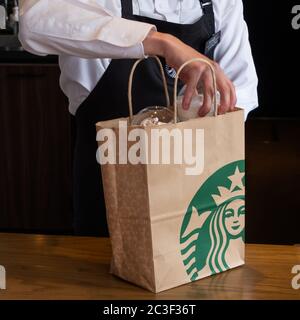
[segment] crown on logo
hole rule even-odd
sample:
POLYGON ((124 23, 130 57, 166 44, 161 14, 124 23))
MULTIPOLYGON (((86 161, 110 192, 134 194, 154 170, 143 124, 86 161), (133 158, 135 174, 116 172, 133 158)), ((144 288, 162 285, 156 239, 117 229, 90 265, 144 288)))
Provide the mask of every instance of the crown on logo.
POLYGON ((238 167, 236 167, 234 175, 228 176, 229 181, 230 179, 231 181, 231 185, 229 189, 226 188, 221 186, 218 187, 219 195, 213 194, 212 196, 217 206, 218 206, 231 198, 243 195, 245 194, 245 188, 243 184, 242 180, 245 174, 246 173, 240 172, 238 167))

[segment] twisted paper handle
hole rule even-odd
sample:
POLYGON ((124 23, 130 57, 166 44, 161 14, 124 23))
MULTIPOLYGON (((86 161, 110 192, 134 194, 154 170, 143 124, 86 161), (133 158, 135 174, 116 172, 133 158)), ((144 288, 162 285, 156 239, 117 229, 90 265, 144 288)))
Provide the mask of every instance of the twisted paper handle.
MULTIPOLYGON (((134 64, 131 70, 130 77, 129 75, 128 91, 128 95, 129 113, 130 123, 132 123, 133 113, 132 94, 132 86, 134 74, 137 67, 139 63, 146 59, 138 59, 134 64)), ((163 67, 160 60, 157 56, 153 56, 153 58, 155 58, 160 68, 164 89, 164 91, 166 99, 166 103, 167 107, 170 107, 170 99, 168 89, 167 82, 164 71, 163 67)))

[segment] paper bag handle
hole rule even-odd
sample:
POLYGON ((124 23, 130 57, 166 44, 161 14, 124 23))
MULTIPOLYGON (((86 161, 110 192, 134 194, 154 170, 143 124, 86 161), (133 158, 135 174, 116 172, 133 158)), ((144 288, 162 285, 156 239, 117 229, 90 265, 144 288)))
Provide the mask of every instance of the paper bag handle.
POLYGON ((181 66, 178 70, 175 78, 174 91, 174 103, 174 123, 177 123, 177 88, 179 77, 180 74, 185 67, 189 64, 197 61, 206 63, 209 67, 212 74, 213 81, 214 99, 213 97, 214 112, 214 116, 217 116, 218 112, 217 99, 217 91, 216 76, 215 71, 213 66, 210 62, 205 59, 201 58, 196 58, 188 61, 181 66))
MULTIPOLYGON (((138 65, 141 61, 146 60, 143 58, 136 61, 133 66, 130 73, 128 87, 128 97, 129 109, 129 113, 130 123, 132 123, 133 116, 132 97, 132 89, 133 77, 136 69, 138 65)), ((155 58, 159 66, 161 72, 164 89, 164 93, 165 93, 167 107, 170 107, 170 99, 169 95, 167 82, 166 78, 162 64, 160 60, 157 56, 153 56, 153 58, 155 58)))

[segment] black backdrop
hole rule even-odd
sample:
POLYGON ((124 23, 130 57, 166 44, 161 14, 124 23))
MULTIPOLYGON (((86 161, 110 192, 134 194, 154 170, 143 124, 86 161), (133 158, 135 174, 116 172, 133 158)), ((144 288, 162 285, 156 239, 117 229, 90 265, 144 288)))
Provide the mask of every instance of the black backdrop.
POLYGON ((247 227, 246 236, 247 242, 285 244, 290 243, 300 243, 300 234, 299 230, 300 220, 300 212, 299 197, 295 195, 300 177, 300 87, 299 83, 300 67, 300 50, 299 46, 300 32, 293 29, 291 23, 293 18, 292 9, 294 5, 300 5, 300 0, 291 1, 251 0, 244 0, 245 18, 248 24, 251 44, 259 80, 259 107, 251 113, 246 125, 247 204, 247 212, 246 219, 247 227))
POLYGON ((260 0, 243 0, 244 4, 245 18, 248 24, 252 48, 259 79, 259 98, 260 108, 251 113, 251 116, 268 117, 300 117, 300 88, 299 84, 300 66, 300 51, 299 47, 300 33, 300 29, 297 31, 292 28, 291 22, 293 16, 291 12, 294 5, 300 4, 300 0, 291 1, 287 0, 282 1, 260 0))

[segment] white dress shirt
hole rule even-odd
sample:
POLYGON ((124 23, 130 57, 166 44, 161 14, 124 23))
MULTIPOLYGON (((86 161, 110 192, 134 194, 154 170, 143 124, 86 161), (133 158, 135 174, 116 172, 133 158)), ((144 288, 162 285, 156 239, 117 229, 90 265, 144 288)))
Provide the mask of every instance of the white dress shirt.
MULTIPOLYGON (((94 88, 113 59, 126 58, 140 58, 145 56, 142 42, 155 26, 148 24, 121 18, 121 0, 20 0, 20 30, 19 37, 23 46, 27 51, 39 55, 55 54, 59 56, 59 63, 61 70, 60 84, 63 91, 69 99, 69 110, 73 114, 94 88)), ((215 19, 216 31, 222 30, 222 39, 215 52, 215 59, 236 87, 238 102, 238 106, 244 107, 246 115, 258 105, 257 90, 257 78, 248 37, 248 29, 243 17, 243 7, 242 0, 213 0, 215 19)), ((199 0, 132 0, 134 14, 182 24, 195 23, 203 14, 199 0)))

